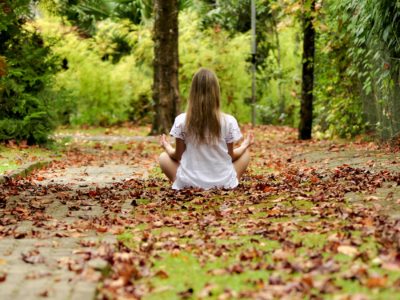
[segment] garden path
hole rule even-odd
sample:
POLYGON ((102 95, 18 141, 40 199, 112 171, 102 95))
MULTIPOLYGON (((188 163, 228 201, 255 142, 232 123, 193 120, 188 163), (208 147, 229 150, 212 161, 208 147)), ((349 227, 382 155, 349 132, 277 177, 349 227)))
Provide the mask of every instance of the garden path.
MULTIPOLYGON (((9 182, 0 199, 6 200, 0 211, 0 282, 0 299, 77 299, 91 299, 95 297, 98 282, 101 276, 100 272, 108 263, 103 259, 94 259, 85 267, 85 262, 90 260, 90 250, 102 251, 98 248, 101 243, 105 249, 116 243, 116 234, 123 232, 122 220, 129 217, 132 206, 128 191, 119 191, 117 200, 113 201, 111 193, 115 186, 123 186, 125 181, 146 178, 155 161, 154 157, 143 155, 140 144, 131 145, 126 150, 116 150, 109 144, 110 139, 95 139, 100 143, 93 148, 76 144, 67 153, 63 160, 54 162, 46 168, 35 172, 26 179, 9 182)), ((111 140, 121 142, 123 139, 117 137, 111 140)))
MULTIPOLYGON (((387 286, 387 279, 356 269, 350 275, 337 269, 337 262, 320 260, 317 256, 315 246, 299 244, 290 232, 305 236, 311 233, 326 238, 324 233, 350 231, 349 235, 328 238, 324 251, 328 258, 340 251, 354 259, 361 257, 367 266, 374 263, 373 251, 355 248, 368 240, 351 235, 350 223, 368 236, 373 231, 376 235, 377 248, 384 246, 392 251, 378 256, 383 268, 387 265, 400 274, 400 264, 392 260, 397 242, 386 237, 388 232, 396 236, 395 222, 381 216, 390 215, 393 220, 399 218, 400 189, 399 184, 400 154, 367 142, 342 143, 330 141, 299 142, 293 129, 267 126, 255 129, 256 139, 251 168, 238 189, 232 192, 224 191, 205 192, 197 191, 176 193, 171 191, 154 166, 159 149, 155 139, 148 140, 140 138, 127 140, 123 137, 89 138, 73 141, 63 159, 33 173, 27 178, 14 180, 1 185, 0 196, 0 299, 93 299, 98 294, 103 297, 114 295, 136 299, 153 292, 161 298, 198 296, 205 299, 213 293, 219 294, 221 299, 243 297, 265 299, 280 298, 285 295, 304 296, 314 293, 335 293, 343 289, 330 278, 317 281, 310 270, 323 277, 328 268, 334 278, 353 276, 368 288, 381 288, 383 292, 392 293, 397 285, 387 286), (174 260, 189 252, 193 253, 204 269, 208 262, 223 258, 224 263, 206 273, 195 283, 179 278, 183 286, 174 282, 174 270, 155 269, 153 264, 169 253, 174 260), (268 281, 245 279, 244 291, 235 291, 228 281, 228 286, 219 286, 218 276, 245 276, 247 270, 252 272, 265 267, 272 274, 268 281), (302 249, 295 263, 284 261, 298 249, 302 249), (254 265, 253 260, 259 261, 261 256, 275 264, 254 265), (301 275, 292 278, 284 272, 293 269, 301 275), (243 241, 250 237, 251 247, 243 241), (192 288, 186 284, 200 285, 192 288), (280 245, 269 244, 271 240, 280 245), (223 265, 235 261, 234 265, 223 265)), ((192 268, 185 255, 185 268, 192 268)))

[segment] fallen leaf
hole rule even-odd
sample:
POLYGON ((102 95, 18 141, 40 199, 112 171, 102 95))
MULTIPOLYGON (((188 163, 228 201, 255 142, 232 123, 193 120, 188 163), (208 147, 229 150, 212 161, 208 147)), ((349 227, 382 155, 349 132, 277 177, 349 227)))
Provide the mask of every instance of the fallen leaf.
POLYGON ((354 246, 342 245, 340 247, 339 245, 337 249, 338 253, 339 253, 352 257, 353 257, 359 254, 359 251, 354 246))
POLYGON ((382 288, 386 287, 387 283, 387 276, 383 277, 379 276, 369 277, 366 284, 368 288, 382 288))
POLYGON ((162 279, 166 279, 170 277, 169 276, 168 273, 164 270, 159 270, 153 275, 162 279))
POLYGON ((6 281, 7 275, 7 273, 3 271, 0 271, 0 283, 6 281))

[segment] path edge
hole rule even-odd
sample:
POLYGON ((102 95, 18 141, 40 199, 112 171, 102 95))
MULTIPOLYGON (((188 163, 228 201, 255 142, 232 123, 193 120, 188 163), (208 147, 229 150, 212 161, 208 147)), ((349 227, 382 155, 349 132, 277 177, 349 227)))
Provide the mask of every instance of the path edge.
POLYGON ((23 165, 23 166, 17 169, 10 172, 9 174, 5 175, 0 175, 0 184, 4 183, 10 180, 11 179, 19 177, 25 177, 29 175, 31 173, 36 170, 44 167, 49 165, 54 161, 49 159, 50 160, 45 160, 34 162, 30 164, 23 165))

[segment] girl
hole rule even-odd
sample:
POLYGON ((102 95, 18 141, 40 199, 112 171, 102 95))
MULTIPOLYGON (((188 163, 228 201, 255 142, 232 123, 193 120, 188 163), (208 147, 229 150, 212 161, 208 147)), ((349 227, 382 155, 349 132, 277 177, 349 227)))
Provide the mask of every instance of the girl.
POLYGON ((207 69, 201 68, 193 77, 189 98, 187 112, 177 116, 169 135, 176 137, 176 147, 174 149, 163 134, 161 138, 161 145, 166 151, 160 155, 159 161, 161 169, 173 183, 172 189, 181 189, 191 187, 206 189, 215 188, 234 188, 238 185, 238 181, 248 166, 250 157, 248 148, 253 144, 253 135, 249 134, 240 147, 233 149, 233 143, 240 140, 242 136, 237 122, 235 118, 220 111, 220 89, 217 77, 213 72, 207 69))

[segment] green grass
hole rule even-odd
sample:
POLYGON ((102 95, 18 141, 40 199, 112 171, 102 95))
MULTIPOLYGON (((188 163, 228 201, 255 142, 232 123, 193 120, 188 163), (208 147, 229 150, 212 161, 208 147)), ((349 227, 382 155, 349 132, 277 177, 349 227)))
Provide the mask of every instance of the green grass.
POLYGON ((160 270, 165 271, 168 277, 160 276, 155 276, 151 283, 156 287, 151 294, 147 295, 144 299, 152 300, 161 299, 181 299, 179 293, 192 289, 194 298, 201 296, 202 292, 206 285, 212 286, 208 295, 207 299, 216 299, 227 287, 237 292, 254 287, 253 282, 258 280, 267 278, 271 272, 265 271, 246 271, 240 274, 229 274, 213 275, 208 271, 225 268, 228 264, 222 260, 208 263, 202 266, 194 255, 185 251, 175 255, 167 254, 159 260, 155 262, 154 269, 157 275, 160 270))
POLYGON ((161 169, 157 164, 157 166, 149 170, 149 178, 164 178, 165 176, 161 170, 161 169))
MULTIPOLYGON (((147 299, 180 299, 179 294, 189 289, 193 289, 194 298, 199 297, 207 284, 212 286, 210 294, 206 299, 217 299, 220 294, 227 288, 237 292, 248 289, 254 288, 254 282, 259 280, 268 278, 271 272, 264 270, 244 270, 244 272, 239 274, 234 273, 230 274, 229 273, 217 275, 212 273, 213 270, 220 270, 236 264, 240 261, 238 257, 241 252, 247 249, 255 247, 254 240, 259 240, 259 236, 244 236, 237 240, 218 240, 217 243, 221 245, 235 244, 238 246, 228 257, 224 257, 216 260, 201 264, 194 253, 183 251, 176 254, 166 253, 161 259, 155 260, 153 270, 156 274, 161 270, 167 273, 168 279, 163 276, 156 276, 151 279, 151 283, 155 288, 153 292, 144 298, 147 299)), ((275 241, 264 241, 266 242, 258 244, 258 250, 269 251, 279 248, 279 243, 275 241)), ((257 258, 253 262, 259 262, 263 259, 257 258)), ((190 242, 190 239, 184 239, 185 243, 190 242)))
MULTIPOLYGON (((291 204, 305 213, 295 217, 268 217, 267 212, 277 203, 273 201, 278 197, 272 196, 255 205, 251 205, 256 212, 249 217, 255 220, 261 219, 271 222, 272 226, 279 223, 292 222, 299 226, 289 232, 285 240, 275 240, 258 235, 247 235, 242 226, 245 219, 236 224, 232 224, 222 221, 221 226, 228 227, 233 235, 225 239, 211 238, 210 242, 218 246, 226 245, 228 250, 220 257, 214 256, 204 262, 204 253, 193 247, 188 250, 173 251, 163 250, 160 255, 152 258, 152 276, 140 280, 151 287, 151 292, 143 298, 148 300, 167 299, 182 299, 184 293, 190 299, 217 299, 227 289, 238 295, 241 291, 256 290, 262 287, 262 283, 267 283, 271 275, 281 277, 285 283, 298 280, 306 274, 297 272, 291 273, 284 269, 270 270, 266 269, 256 270, 250 266, 261 262, 273 265, 279 264, 279 258, 274 258, 275 250, 284 249, 285 241, 300 245, 289 253, 285 260, 294 264, 307 264, 310 253, 321 253, 325 262, 332 259, 339 264, 340 268, 328 274, 318 274, 313 276, 313 280, 331 279, 339 289, 336 293, 325 294, 324 299, 334 299, 339 295, 349 295, 362 294, 366 295, 371 299, 400 299, 399 291, 393 285, 400 277, 400 271, 388 271, 373 263, 373 259, 379 255, 377 241, 372 237, 364 237, 360 231, 347 232, 353 239, 361 242, 356 248, 361 252, 367 254, 370 259, 364 262, 362 258, 357 258, 325 248, 332 236, 338 232, 333 228, 327 232, 319 232, 319 226, 336 220, 321 219, 317 220, 306 212, 312 212, 314 205, 311 201, 303 200, 283 201, 278 204, 283 208, 288 208, 291 204), (364 265, 368 272, 369 276, 387 276, 387 283, 384 287, 374 288, 367 287, 368 276, 361 281, 343 277, 355 265, 364 265), (255 249, 262 252, 261 257, 257 256, 247 261, 240 261, 240 254, 249 249, 255 249), (244 266, 243 272, 239 273, 225 271, 239 263, 244 266), (315 228, 310 232, 301 230, 305 227, 315 228)), ((163 232, 175 232, 177 237, 182 230, 173 227, 152 228, 141 224, 120 236, 120 240, 130 247, 134 248, 138 246, 138 242, 134 242, 134 237, 140 235, 143 230, 150 231, 153 236, 160 237, 163 232)), ((190 206, 200 213, 207 213, 207 209, 214 209, 220 205, 208 206, 199 205, 188 202, 185 206, 190 206)), ((184 249, 186 245, 194 245, 198 236, 191 238, 178 238, 176 242, 184 249)), ((180 214, 179 210, 163 211, 163 215, 169 215, 180 214)), ((212 200, 220 203, 224 202, 224 196, 217 196, 212 200)), ((219 227, 211 227, 206 230, 212 237, 214 232, 219 227)), ((147 200, 140 200, 137 207, 148 204, 147 200)), ((349 221, 343 220, 340 224, 345 225, 349 221)), ((318 294, 318 289, 313 291, 318 294)))
POLYGON ((0 174, 4 174, 11 171, 15 170, 24 165, 35 162, 49 159, 53 159, 59 156, 58 154, 51 150, 45 148, 35 147, 29 147, 25 149, 17 148, 13 148, 4 146, 0 146, 0 174))

